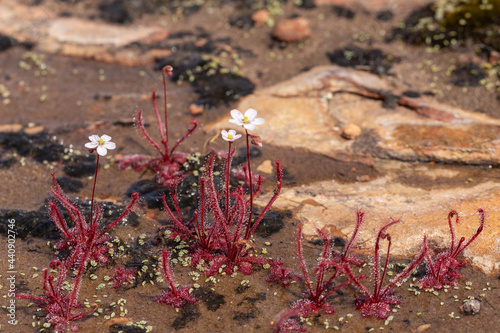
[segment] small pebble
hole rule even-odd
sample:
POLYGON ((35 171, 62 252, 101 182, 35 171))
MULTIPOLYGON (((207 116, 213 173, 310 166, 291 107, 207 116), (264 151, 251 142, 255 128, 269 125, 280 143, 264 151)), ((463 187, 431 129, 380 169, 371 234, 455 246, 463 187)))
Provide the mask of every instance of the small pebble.
POLYGON ((475 299, 471 299, 467 301, 461 306, 460 305, 460 310, 465 313, 471 315, 473 315, 478 314, 481 308, 481 302, 475 299))
POLYGON ((268 10, 264 9, 260 9, 253 13, 251 17, 257 27, 263 26, 270 17, 270 14, 268 10))
POLYGON ((204 107, 196 104, 190 104, 189 106, 189 110, 192 116, 193 115, 199 115, 203 113, 204 111, 204 107))
POLYGON ((284 20, 277 24, 273 32, 273 36, 277 39, 281 41, 288 42, 297 42, 302 41, 308 38, 311 34, 309 27, 310 20, 302 17, 297 18, 284 20))
POLYGON ((418 332, 424 332, 430 329, 431 328, 431 324, 425 324, 418 326, 417 331, 418 332))
POLYGON ((5 125, 0 125, 0 133, 11 133, 20 131, 23 127, 23 125, 21 124, 3 124, 5 125))
POLYGON ((40 125, 39 126, 35 126, 26 128, 24 130, 25 133, 29 135, 34 135, 40 133, 44 131, 44 127, 40 125))
POLYGON ((348 124, 343 130, 341 136, 346 139, 349 140, 355 139, 357 137, 361 134, 361 130, 359 126, 356 125, 351 123, 352 124, 348 124))

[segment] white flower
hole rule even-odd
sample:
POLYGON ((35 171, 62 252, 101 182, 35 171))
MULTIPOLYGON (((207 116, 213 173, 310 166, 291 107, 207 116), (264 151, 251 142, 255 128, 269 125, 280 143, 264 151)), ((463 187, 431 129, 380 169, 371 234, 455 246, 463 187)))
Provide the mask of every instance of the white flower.
POLYGON ((226 141, 230 142, 234 142, 234 141, 242 136, 241 134, 236 134, 236 132, 235 130, 231 130, 227 131, 226 130, 222 130, 221 132, 222 138, 226 141))
POLYGON ((95 134, 89 137, 90 142, 85 144, 85 147, 91 149, 96 149, 98 154, 104 157, 107 153, 107 149, 114 149, 116 148, 116 144, 110 141, 111 137, 105 134, 100 137, 99 136, 95 134))
POLYGON ((229 120, 229 122, 238 125, 242 126, 246 129, 249 130, 253 130, 255 129, 255 125, 260 125, 264 124, 265 120, 262 118, 256 118, 257 114, 257 111, 251 108, 250 108, 245 112, 244 116, 239 110, 233 109, 231 112, 231 116, 234 118, 229 120))

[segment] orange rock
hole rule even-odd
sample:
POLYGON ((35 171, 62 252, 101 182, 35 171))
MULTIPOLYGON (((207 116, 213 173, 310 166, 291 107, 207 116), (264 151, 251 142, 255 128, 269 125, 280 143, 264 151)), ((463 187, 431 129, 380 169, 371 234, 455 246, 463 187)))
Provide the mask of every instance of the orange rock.
POLYGON ((269 19, 270 15, 270 13, 265 9, 261 9, 253 13, 251 17, 257 27, 259 27, 265 24, 265 22, 269 19))
POLYGON ((285 20, 277 24, 273 32, 273 36, 279 40, 287 42, 297 42, 302 41, 306 39, 310 36, 311 32, 309 28, 310 21, 306 18, 298 17, 299 18, 289 19, 285 20))
POLYGON ((204 107, 196 104, 190 104, 189 106, 189 110, 192 116, 193 115, 199 115, 203 113, 204 111, 204 107))
POLYGON ((361 134, 361 130, 359 126, 356 125, 351 123, 352 124, 348 124, 343 130, 341 136, 342 134, 342 137, 348 140, 350 140, 354 139, 360 135, 361 134))

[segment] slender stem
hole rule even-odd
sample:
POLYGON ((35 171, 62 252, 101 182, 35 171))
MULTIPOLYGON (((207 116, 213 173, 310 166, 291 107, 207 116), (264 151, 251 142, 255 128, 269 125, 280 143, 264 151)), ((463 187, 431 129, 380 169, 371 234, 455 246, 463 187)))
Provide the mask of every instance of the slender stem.
MULTIPOLYGON (((383 271, 380 280, 378 287, 376 285, 375 287, 375 291, 373 297, 376 299, 380 299, 380 292, 382 288, 383 282, 384 281, 387 270, 388 263, 389 259, 391 244, 391 238, 389 234, 388 233, 386 237, 388 241, 388 246, 387 251, 386 258, 383 271)), ((376 268, 379 269, 379 267, 376 268)))
MULTIPOLYGON (((97 176, 98 175, 99 159, 100 155, 98 154, 97 153, 96 168, 94 178, 93 188, 92 193, 91 201, 90 214, 90 218, 89 220, 92 227, 93 224, 93 214, 94 200, 96 184, 97 176)), ((92 230, 92 228, 89 229, 92 230)))
POLYGON ((455 211, 451 211, 448 216, 448 222, 450 230, 451 240, 451 245, 449 253, 450 253, 450 257, 453 253, 453 251, 455 251, 454 247, 455 237, 453 225, 451 220, 454 215, 456 216, 456 221, 457 225, 459 221, 459 216, 457 212, 455 211))
POLYGON ((354 242, 355 240, 362 223, 363 223, 364 214, 365 213, 357 209, 356 214, 356 224, 352 235, 349 241, 346 245, 343 252, 342 257, 342 261, 344 261, 350 248, 354 242))
POLYGON ((245 128, 246 137, 247 155, 247 161, 249 177, 249 184, 250 198, 249 215, 247 227, 245 234, 245 238, 249 236, 248 234, 249 232, 252 220, 253 204, 253 186, 252 175, 250 159, 250 155, 249 136, 248 132, 245 128))
POLYGON ((311 283, 307 272, 307 268, 304 259, 302 251, 303 251, 302 246, 302 226, 299 226, 297 233, 297 251, 298 257, 301 267, 302 272, 307 286, 310 297, 313 299, 314 295, 311 283))
POLYGON ((231 149, 232 143, 233 142, 229 141, 228 153, 227 158, 227 162, 225 174, 225 218, 226 222, 228 221, 229 207, 229 178, 230 174, 231 156, 231 149))
POLYGON ((165 133, 164 141, 165 151, 166 154, 168 154, 168 124, 167 113, 168 115, 167 101, 166 74, 165 76, 166 71, 165 67, 162 71, 163 82, 164 92, 164 111, 165 115, 164 119, 165 133))

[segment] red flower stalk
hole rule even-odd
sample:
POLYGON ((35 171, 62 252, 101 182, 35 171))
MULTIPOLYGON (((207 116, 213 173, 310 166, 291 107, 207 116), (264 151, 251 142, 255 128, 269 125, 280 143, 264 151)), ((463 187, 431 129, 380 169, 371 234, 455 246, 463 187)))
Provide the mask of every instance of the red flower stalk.
MULTIPOLYGON (((327 301, 331 294, 352 283, 352 281, 348 280, 336 286, 333 285, 334 279, 348 268, 349 263, 345 260, 337 261, 330 253, 331 242, 326 233, 321 230, 316 229, 323 241, 324 246, 318 263, 314 271, 316 278, 315 288, 310 280, 303 254, 302 239, 302 226, 298 226, 297 245, 298 256, 307 289, 306 293, 307 297, 300 300, 294 303, 291 308, 279 314, 276 321, 274 332, 302 332, 306 330, 300 325, 295 317, 307 318, 311 313, 318 313, 320 309, 327 314, 332 314, 336 312, 327 301), (335 269, 327 280, 326 275, 331 268, 335 269)), ((362 221, 362 212, 358 220, 355 231, 351 237, 351 240, 345 248, 345 254, 352 244, 362 221)), ((351 260, 357 264, 359 260, 351 260)), ((345 255, 344 258, 352 258, 345 255)), ((339 254, 338 258, 342 258, 339 254)))
POLYGON ((456 259, 479 235, 483 229, 485 221, 485 215, 483 209, 479 208, 478 212, 480 215, 480 225, 475 234, 465 243, 465 237, 461 237, 455 248, 455 235, 452 218, 455 216, 455 223, 459 224, 459 214, 455 211, 451 211, 448 216, 448 222, 450 230, 451 240, 450 250, 437 254, 433 259, 428 252, 426 256, 427 268, 427 275, 418 282, 426 289, 434 288, 435 289, 442 289, 445 285, 450 286, 455 286, 460 276, 458 269, 466 265, 467 261, 465 260, 460 261, 456 259))
POLYGON ((48 202, 49 208, 52 219, 64 237, 57 243, 56 248, 61 249, 71 246, 71 253, 68 259, 68 265, 82 267, 83 272, 91 259, 105 265, 108 261, 107 252, 109 250, 105 243, 113 238, 106 234, 115 226, 126 218, 130 214, 133 207, 139 199, 138 193, 132 193, 132 200, 121 215, 107 226, 100 228, 98 221, 103 217, 98 204, 95 205, 95 211, 91 219, 91 223, 87 223, 80 209, 73 204, 66 196, 56 181, 54 173, 52 173, 54 188, 51 192, 55 199, 48 202), (58 201, 67 211, 75 227, 70 228, 57 203, 58 201))
POLYGON ((318 233, 323 240, 324 246, 319 262, 314 271, 316 278, 316 287, 314 288, 309 277, 302 251, 302 226, 299 226, 297 239, 298 249, 298 256, 304 278, 308 289, 307 291, 308 299, 297 302, 293 307, 303 307, 302 317, 307 317, 311 311, 317 313, 319 309, 323 310, 326 314, 333 314, 335 311, 331 308, 330 304, 326 302, 329 296, 334 292, 351 283, 351 281, 347 281, 337 286, 333 287, 333 281, 339 274, 337 270, 333 272, 330 278, 326 279, 326 274, 331 266, 329 265, 325 265, 325 263, 330 261, 329 255, 330 249, 330 238, 321 230, 317 229, 318 233))
POLYGON ((391 306, 400 304, 400 299, 394 295, 393 287, 411 274, 411 273, 424 258, 427 252, 427 243, 426 236, 424 236, 422 251, 411 263, 386 286, 382 287, 387 270, 392 242, 391 235, 386 232, 389 227, 401 221, 399 220, 392 220, 381 228, 377 236, 374 252, 374 263, 372 272, 374 288, 372 293, 360 282, 360 278, 354 276, 351 269, 347 266, 345 271, 351 282, 359 288, 363 292, 364 296, 358 296, 355 301, 356 306, 361 312, 364 317, 369 317, 373 315, 381 319, 386 319, 389 315, 391 311, 391 306), (380 241, 384 239, 388 240, 388 245, 386 258, 382 275, 380 275, 380 241))
MULTIPOLYGON (((225 272, 231 275, 236 265, 243 274, 251 274, 253 264, 265 264, 266 260, 251 255, 252 242, 250 238, 280 193, 282 186, 282 170, 280 162, 276 162, 277 185, 273 196, 255 220, 250 219, 252 214, 249 209, 253 196, 248 199, 242 185, 230 190, 229 185, 230 161, 235 151, 230 146, 227 158, 228 162, 225 170, 224 199, 217 191, 213 174, 215 155, 210 155, 205 165, 205 172, 199 179, 199 187, 200 195, 199 206, 190 221, 184 221, 177 210, 175 215, 164 200, 164 208, 173 223, 173 228, 175 232, 172 236, 180 235, 184 239, 193 241, 191 248, 193 259, 191 263, 196 266, 202 258, 212 264, 205 273, 210 276, 216 273, 222 266, 226 265, 225 272)), ((255 195, 260 189, 260 185, 252 191, 255 195)), ((176 196, 172 197, 175 206, 176 196)))
POLYGON ((53 325, 57 332, 64 332, 68 330, 75 332, 79 330, 79 326, 70 322, 81 319, 95 311, 95 309, 79 312, 75 312, 74 309, 83 307, 77 301, 79 292, 81 285, 81 279, 77 279, 71 292, 62 290, 69 270, 69 265, 64 264, 58 260, 52 260, 48 266, 52 269, 58 269, 57 278, 49 274, 48 269, 44 269, 43 274, 43 286, 45 294, 41 296, 37 296, 20 293, 16 294, 16 297, 35 301, 38 306, 45 309, 48 313, 46 317, 47 322, 53 325))
POLYGON ((129 155, 115 158, 118 168, 122 170, 130 166, 137 171, 142 171, 149 168, 157 174, 159 182, 165 185, 169 185, 169 183, 182 175, 182 166, 186 161, 186 153, 176 152, 177 147, 195 131, 198 126, 198 121, 194 119, 189 122, 191 126, 183 136, 177 140, 175 144, 170 148, 168 134, 168 114, 166 84, 166 77, 172 75, 172 67, 167 65, 162 70, 164 93, 164 120, 163 122, 156 101, 156 91, 152 92, 152 101, 160 134, 161 142, 157 143, 146 130, 143 119, 143 112, 140 108, 135 115, 135 125, 137 129, 158 152, 160 157, 152 157, 141 155, 129 155))
POLYGON ((162 264, 163 272, 166 278, 170 285, 170 290, 165 290, 162 295, 157 298, 157 302, 166 304, 175 308, 179 308, 188 303, 196 303, 198 300, 188 292, 191 288, 190 286, 176 287, 173 276, 170 259, 170 252, 165 249, 162 253, 162 264))

